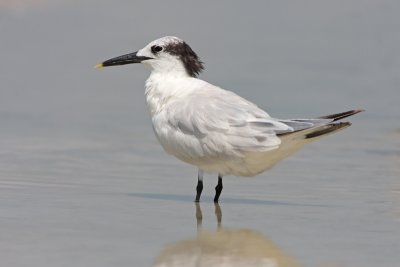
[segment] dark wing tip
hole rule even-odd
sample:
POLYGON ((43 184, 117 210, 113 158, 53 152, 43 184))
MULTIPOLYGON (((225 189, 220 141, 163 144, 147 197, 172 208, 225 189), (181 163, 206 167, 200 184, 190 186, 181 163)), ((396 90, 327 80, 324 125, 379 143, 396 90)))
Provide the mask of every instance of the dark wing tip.
POLYGON ((305 137, 307 139, 318 137, 324 135, 335 132, 337 131, 348 127, 352 125, 351 124, 350 122, 341 122, 337 123, 334 123, 326 125, 326 127, 322 129, 306 134, 305 137))
POLYGON ((358 113, 366 111, 363 109, 354 109, 356 110, 352 110, 340 113, 328 115, 322 116, 318 118, 323 119, 332 119, 334 121, 340 120, 347 117, 354 115, 358 113))

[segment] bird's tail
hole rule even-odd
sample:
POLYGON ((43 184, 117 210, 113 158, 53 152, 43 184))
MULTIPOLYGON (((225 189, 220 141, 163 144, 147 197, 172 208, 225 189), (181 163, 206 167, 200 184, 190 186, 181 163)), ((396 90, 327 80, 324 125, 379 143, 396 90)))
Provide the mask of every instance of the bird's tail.
POLYGON ((340 113, 322 116, 316 119, 304 120, 295 120, 293 121, 309 122, 313 122, 314 124, 313 126, 305 128, 292 132, 284 133, 280 135, 283 137, 294 139, 313 139, 318 137, 336 132, 348 127, 352 124, 349 122, 336 122, 342 119, 356 114, 365 110, 358 109, 356 110, 352 110, 340 113))
POLYGON ((337 122, 341 119, 361 112, 363 110, 352 110, 345 112, 324 116, 314 119, 304 119, 280 120, 280 122, 285 123, 293 129, 291 132, 280 133, 278 135, 282 142, 281 143, 277 150, 272 150, 265 152, 265 156, 261 156, 255 153, 251 160, 255 166, 265 166, 262 168, 258 168, 262 171, 270 168, 280 161, 296 152, 305 145, 318 139, 321 137, 337 132, 350 126, 351 122, 337 122))

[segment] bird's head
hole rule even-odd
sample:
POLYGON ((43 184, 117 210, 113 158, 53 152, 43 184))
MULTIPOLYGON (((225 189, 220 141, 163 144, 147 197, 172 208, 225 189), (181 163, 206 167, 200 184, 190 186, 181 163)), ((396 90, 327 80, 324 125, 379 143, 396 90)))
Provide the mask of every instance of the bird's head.
POLYGON ((152 71, 163 73, 181 73, 195 78, 203 69, 203 64, 195 52, 182 40, 176 37, 171 36, 167 36, 151 42, 143 48, 136 52, 113 58, 96 65, 96 68, 103 67, 136 63, 142 63, 150 67, 152 71))

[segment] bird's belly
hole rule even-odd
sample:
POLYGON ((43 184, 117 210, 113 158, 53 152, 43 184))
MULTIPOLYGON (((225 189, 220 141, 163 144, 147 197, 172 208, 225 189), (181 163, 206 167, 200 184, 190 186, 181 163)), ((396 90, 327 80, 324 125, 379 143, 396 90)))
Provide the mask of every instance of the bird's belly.
POLYGON ((226 176, 228 175, 248 177, 257 175, 271 168, 278 162, 283 158, 277 157, 273 153, 275 152, 269 151, 270 152, 256 153, 245 153, 244 157, 236 158, 226 158, 222 157, 214 158, 208 158, 186 159, 182 160, 196 166, 206 172, 217 173, 226 176))

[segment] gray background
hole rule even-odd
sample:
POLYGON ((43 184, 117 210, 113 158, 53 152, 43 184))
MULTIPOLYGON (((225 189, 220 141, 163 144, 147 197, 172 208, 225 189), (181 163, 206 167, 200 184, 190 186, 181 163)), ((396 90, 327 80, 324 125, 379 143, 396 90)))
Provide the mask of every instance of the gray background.
MULTIPOLYGON (((153 136, 143 94, 148 71, 141 66, 134 65, 96 70, 92 66, 106 59, 138 50, 152 40, 167 35, 176 35, 187 41, 207 65, 200 78, 235 92, 259 105, 275 117, 314 117, 361 107, 368 111, 351 119, 353 127, 314 143, 268 172, 253 178, 226 178, 221 201, 224 228, 256 230, 303 266, 396 266, 400 260, 400 166, 400 88, 400 15, 400 5, 398 1, 168 1, 27 1, 0 1, 0 264, 4 266, 150 266, 166 245, 197 236, 193 201, 197 170, 165 154, 153 136)), ((206 175, 203 206, 204 228, 215 229, 214 207, 211 201, 217 177, 206 175)))

